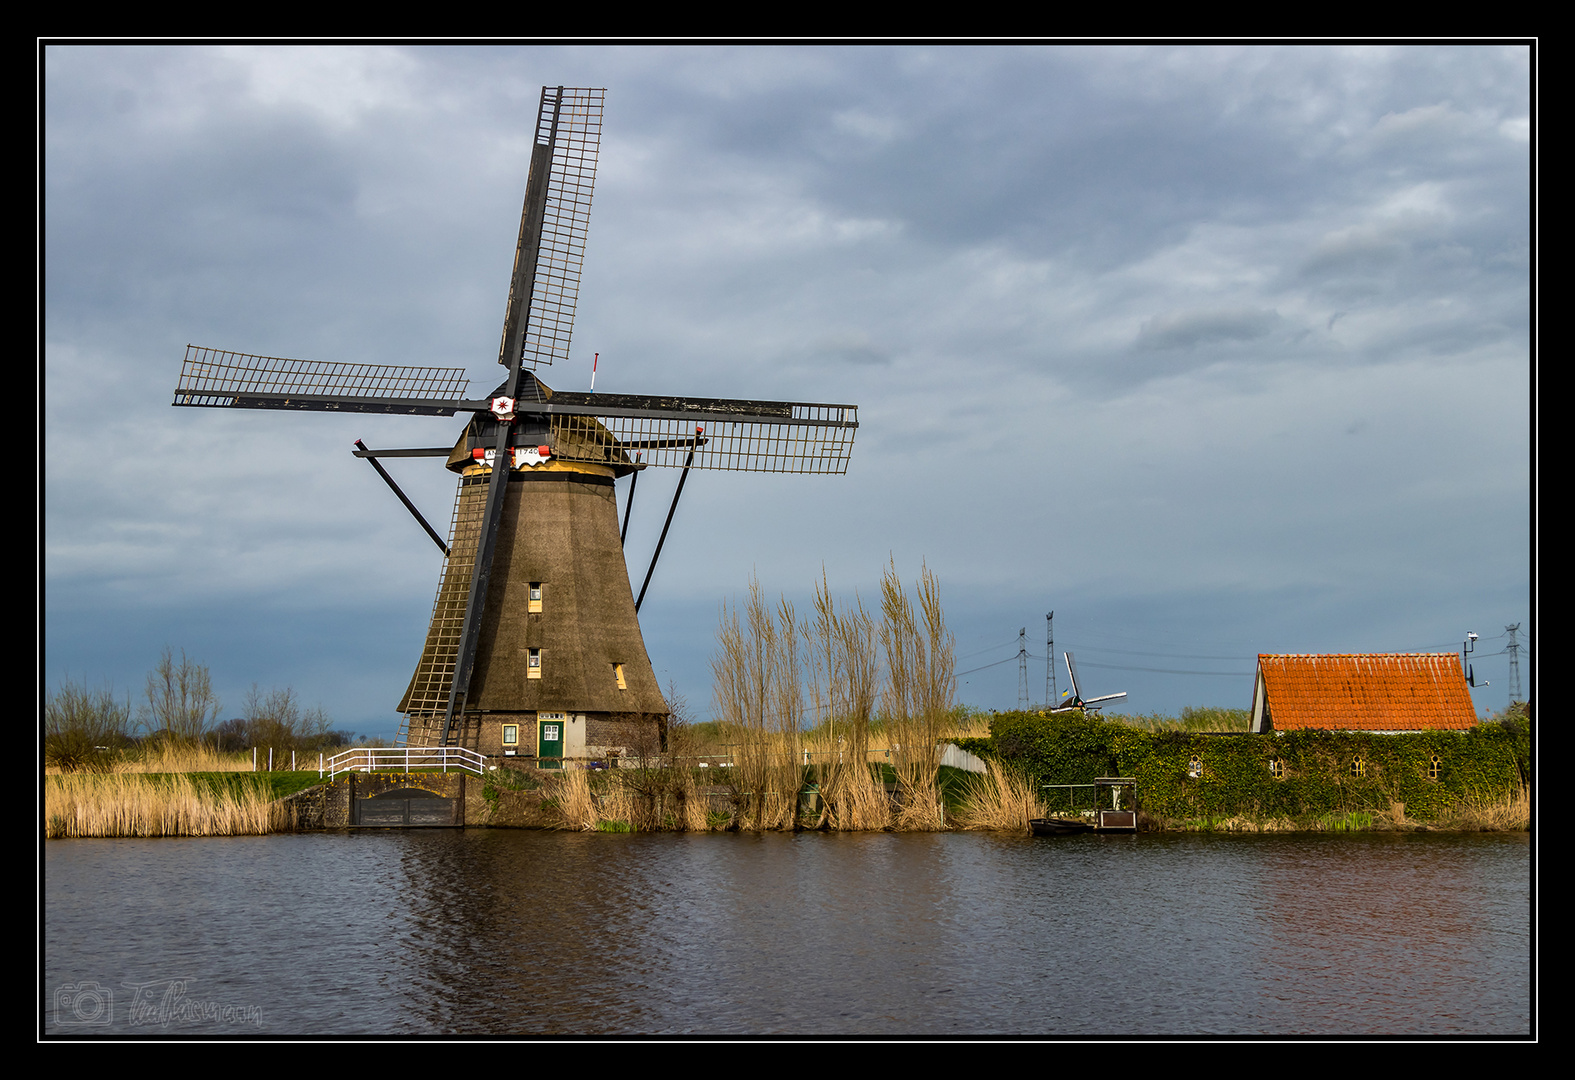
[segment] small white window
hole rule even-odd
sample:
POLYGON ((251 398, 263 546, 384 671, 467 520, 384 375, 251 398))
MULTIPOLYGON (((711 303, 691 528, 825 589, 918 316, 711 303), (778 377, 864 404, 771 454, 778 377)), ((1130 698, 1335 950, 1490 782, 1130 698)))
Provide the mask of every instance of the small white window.
POLYGON ((539 679, 541 676, 541 650, 538 648, 529 648, 528 653, 527 677, 531 679, 539 679))
POLYGON ((502 745, 512 747, 518 745, 519 739, 519 726, 512 724, 506 724, 502 726, 502 745))
POLYGON ((538 613, 542 611, 542 582, 532 582, 529 584, 528 603, 528 613, 538 613))

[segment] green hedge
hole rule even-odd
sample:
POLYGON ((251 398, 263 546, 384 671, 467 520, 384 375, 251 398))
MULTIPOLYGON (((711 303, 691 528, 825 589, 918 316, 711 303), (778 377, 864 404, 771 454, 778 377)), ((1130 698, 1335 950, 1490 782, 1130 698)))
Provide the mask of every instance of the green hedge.
POLYGON ((1073 712, 1049 715, 1013 713, 996 716, 989 739, 966 740, 965 748, 993 758, 1046 784, 1086 784, 1098 776, 1136 777, 1140 805, 1151 814, 1173 819, 1238 816, 1307 818, 1360 811, 1387 812, 1392 802, 1404 803, 1409 818, 1426 822, 1442 815, 1458 800, 1477 796, 1495 799, 1514 795, 1529 776, 1530 733, 1525 721, 1491 722, 1463 732, 1433 732, 1405 735, 1300 731, 1260 735, 1138 730, 1116 721, 1073 712), (1200 775, 1192 776, 1194 759, 1200 775))

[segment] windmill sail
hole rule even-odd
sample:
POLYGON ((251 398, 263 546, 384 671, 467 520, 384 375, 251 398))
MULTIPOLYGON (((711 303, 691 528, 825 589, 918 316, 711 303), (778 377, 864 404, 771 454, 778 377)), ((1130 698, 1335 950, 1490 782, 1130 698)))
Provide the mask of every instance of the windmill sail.
POLYGON ((845 474, 857 425, 856 405, 713 399, 667 399, 557 393, 547 405, 558 454, 566 460, 607 462, 636 449, 642 451, 644 464, 734 471, 845 474))
POLYGON ((252 355, 189 344, 174 393, 174 406, 379 413, 448 416, 465 409, 486 408, 486 402, 464 400, 470 384, 464 368, 335 363, 252 355))
POLYGON ((1122 692, 1089 698, 1082 697, 1074 655, 1070 651, 1063 653, 1071 686, 1071 699, 1051 712, 1069 711, 1075 709, 1087 709, 1097 712, 1097 706, 1101 703, 1127 698, 1127 692, 1122 692))
POLYGON ((536 215, 532 214, 532 191, 528 191, 498 363, 509 367, 515 360, 530 368, 567 359, 583 263, 601 132, 605 90, 596 88, 543 88, 536 129, 536 150, 532 165, 535 172, 538 156, 545 165, 545 198, 536 215), (530 294, 528 317, 519 328, 518 296, 530 294), (511 354, 510 337, 516 338, 518 351, 511 354))

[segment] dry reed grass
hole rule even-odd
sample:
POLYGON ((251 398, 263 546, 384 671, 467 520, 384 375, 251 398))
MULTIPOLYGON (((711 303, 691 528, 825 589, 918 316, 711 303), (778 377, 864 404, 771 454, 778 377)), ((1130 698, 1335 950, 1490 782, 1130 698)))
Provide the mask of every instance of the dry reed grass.
POLYGON ((554 828, 581 831, 624 831, 683 831, 704 832, 710 828, 708 800, 700 790, 693 771, 684 767, 658 770, 617 770, 596 774, 596 786, 605 789, 598 793, 593 786, 591 771, 570 768, 546 779, 543 786, 544 807, 554 828), (649 780, 660 771, 661 784, 653 788, 649 780))
POLYGON ((766 605, 756 578, 742 607, 723 606, 713 667, 715 715, 726 742, 731 745, 736 826, 755 830, 803 827, 799 795, 808 782, 817 785, 822 799, 819 826, 850 829, 854 820, 874 823, 867 828, 946 829, 945 806, 938 787, 938 743, 956 724, 954 638, 946 628, 935 576, 924 567, 914 598, 906 592, 893 564, 883 574, 879 625, 856 597, 852 607, 837 608, 824 578, 817 586, 813 618, 801 622, 785 597, 773 608, 766 605), (881 748, 876 762, 890 762, 898 777, 899 805, 895 811, 869 768, 878 701, 881 748), (819 725, 809 733, 802 730, 806 696, 819 725))
POLYGON ((545 779, 542 786, 543 806, 550 813, 555 829, 590 831, 595 829, 600 818, 596 799, 591 790, 588 772, 583 769, 563 769, 555 775, 545 779))
POLYGON ((741 622, 739 609, 723 607, 719 637, 720 652, 713 662, 715 711, 725 730, 738 733, 732 778, 737 789, 737 820, 740 827, 758 829, 793 827, 797 811, 797 795, 802 783, 800 724, 803 712, 802 662, 799 627, 793 606, 783 597, 774 611, 765 604, 757 579, 752 579, 741 622))
MULTIPOLYGON (((136 754, 124 756, 110 771, 119 774, 185 773, 204 772, 253 772, 251 753, 222 753, 205 744, 187 744, 163 742, 145 748, 136 754)), ((316 769, 316 754, 311 761, 312 769, 316 769)))
POLYGON ((1522 787, 1517 793, 1497 798, 1480 795, 1473 795, 1456 803, 1447 814, 1434 824, 1436 828, 1465 831, 1527 831, 1531 825, 1531 805, 1529 789, 1522 787))
POLYGON ((893 761, 903 805, 898 827, 913 828, 944 827, 944 813, 937 790, 938 760, 935 749, 952 717, 955 686, 954 640, 944 623, 936 577, 924 566, 917 591, 917 612, 892 564, 882 575, 882 620, 879 635, 888 675, 881 689, 881 711, 893 748, 893 761))
POLYGON ((968 738, 989 738, 992 717, 990 714, 976 713, 963 713, 959 711, 950 717, 943 726, 941 741, 955 741, 968 738))
POLYGON ((820 785, 820 811, 817 818, 804 824, 836 831, 881 831, 894 827, 894 816, 892 802, 885 788, 868 765, 862 768, 850 765, 826 769, 820 785))
POLYGON ((967 782, 961 806, 956 815, 956 822, 961 828, 973 830, 1027 831, 1030 819, 1045 817, 1045 810, 1032 781, 1004 769, 997 762, 989 761, 989 774, 975 776, 967 782))
POLYGON ((267 799, 260 791, 204 790, 184 776, 147 777, 123 772, 119 774, 73 774, 45 777, 44 829, 46 838, 205 836, 261 835, 295 828, 294 810, 286 804, 267 799))
MULTIPOLYGON (((125 775, 253 772, 254 768, 251 752, 231 753, 221 752, 206 744, 189 744, 159 742, 123 751, 103 766, 102 772, 125 775)), ((298 758, 298 766, 304 771, 316 771, 319 757, 315 752, 298 758)), ((67 775, 78 770, 65 770, 53 765, 45 765, 45 776, 67 775)), ((286 768, 289 760, 287 753, 282 759, 286 768)), ((266 761, 265 749, 261 754, 266 761)))
POLYGON ((878 689, 879 658, 875 623, 856 594, 851 608, 838 611, 823 571, 823 580, 816 587, 815 618, 803 629, 808 653, 809 695, 812 709, 821 722, 803 740, 812 774, 822 796, 819 826, 849 828, 846 822, 856 819, 879 822, 871 827, 886 828, 890 811, 882 789, 869 771, 870 735, 878 689))

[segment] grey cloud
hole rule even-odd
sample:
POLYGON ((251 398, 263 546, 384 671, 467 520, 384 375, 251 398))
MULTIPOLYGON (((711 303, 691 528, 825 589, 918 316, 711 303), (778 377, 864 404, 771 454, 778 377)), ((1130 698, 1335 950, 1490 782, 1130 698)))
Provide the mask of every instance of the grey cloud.
POLYGON ((1407 253, 1408 245, 1390 230, 1373 228, 1353 228, 1340 231, 1325 238, 1301 265, 1300 272, 1304 277, 1315 278, 1354 274, 1361 275, 1389 268, 1403 259, 1407 253))
POLYGON ((893 361, 890 351, 873 343, 866 334, 850 334, 839 336, 827 336, 816 341, 813 346, 813 356, 834 363, 867 366, 887 365, 893 361))
POLYGON ((1217 309, 1171 312, 1153 317, 1142 324, 1135 343, 1136 348, 1145 351, 1196 348, 1200 345, 1257 340, 1270 334, 1281 321, 1277 311, 1257 309, 1217 309))

